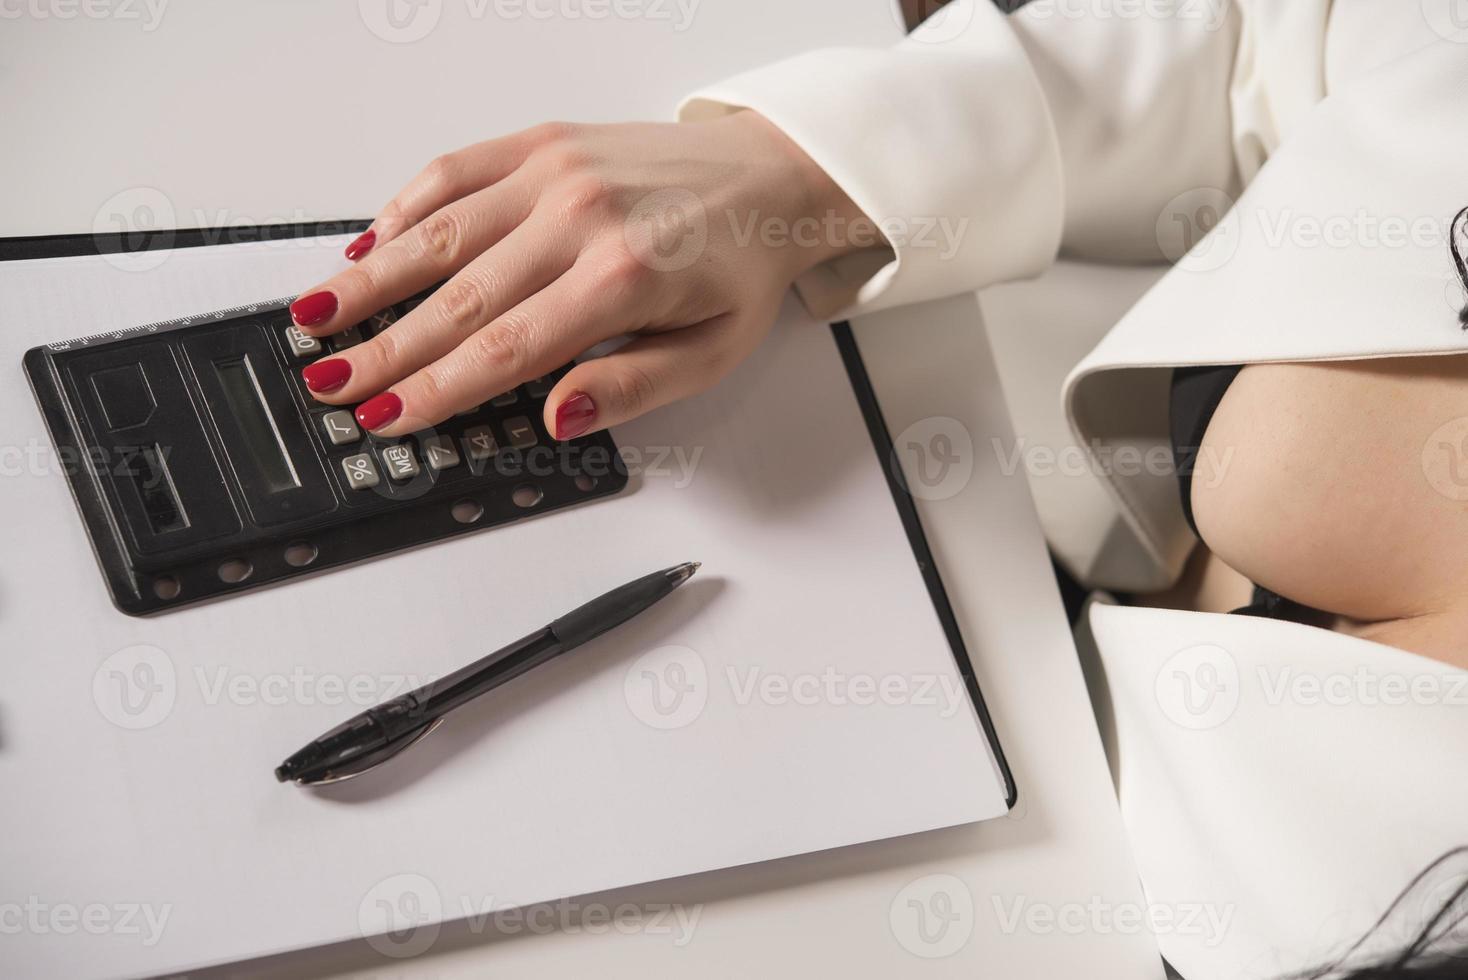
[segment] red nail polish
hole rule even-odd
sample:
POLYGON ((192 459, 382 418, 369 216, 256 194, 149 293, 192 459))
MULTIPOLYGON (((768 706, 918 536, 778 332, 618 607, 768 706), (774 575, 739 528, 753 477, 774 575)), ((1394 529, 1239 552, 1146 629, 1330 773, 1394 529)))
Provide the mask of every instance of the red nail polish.
POLYGON ((558 406, 555 415, 556 439, 565 440, 577 437, 590 429, 596 414, 596 408, 591 398, 583 392, 576 392, 558 406))
POLYGON ((352 370, 350 362, 341 358, 331 358, 308 365, 302 369, 302 374, 307 386, 312 392, 323 393, 334 391, 344 386, 351 376, 352 370))
POLYGON ((376 240, 375 230, 368 229, 348 245, 345 250, 345 256, 348 260, 356 261, 365 255, 374 247, 376 240))
POLYGON ((330 319, 338 310, 338 299, 333 293, 328 291, 304 295, 290 305, 290 312, 295 323, 300 326, 311 326, 320 324, 330 319))
POLYGON ((401 398, 393 392, 382 392, 358 406, 355 413, 356 418, 363 428, 369 431, 374 431, 391 423, 401 415, 403 406, 401 398))

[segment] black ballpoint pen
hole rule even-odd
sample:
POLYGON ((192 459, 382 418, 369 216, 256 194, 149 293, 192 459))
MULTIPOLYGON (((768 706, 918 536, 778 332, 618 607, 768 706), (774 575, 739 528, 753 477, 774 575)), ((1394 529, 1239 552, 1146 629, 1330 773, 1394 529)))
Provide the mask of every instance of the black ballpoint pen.
POLYGON ((689 562, 644 576, 588 602, 537 631, 481 659, 416 690, 369 709, 335 727, 289 757, 275 771, 276 779, 310 785, 339 781, 366 772, 417 742, 437 726, 447 712, 622 624, 661 600, 694 574, 700 563, 689 562))

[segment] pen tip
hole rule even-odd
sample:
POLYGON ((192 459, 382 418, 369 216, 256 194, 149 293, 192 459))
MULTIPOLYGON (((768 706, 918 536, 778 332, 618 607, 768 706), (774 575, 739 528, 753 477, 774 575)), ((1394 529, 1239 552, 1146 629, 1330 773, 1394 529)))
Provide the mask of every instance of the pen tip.
POLYGON ((698 562, 686 562, 668 569, 665 573, 675 586, 679 585, 688 580, 702 564, 698 562))

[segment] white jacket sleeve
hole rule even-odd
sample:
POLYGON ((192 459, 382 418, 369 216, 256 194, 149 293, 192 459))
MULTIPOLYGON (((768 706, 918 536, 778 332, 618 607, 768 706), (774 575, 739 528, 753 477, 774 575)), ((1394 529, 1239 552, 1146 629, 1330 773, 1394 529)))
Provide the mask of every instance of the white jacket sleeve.
MULTIPOLYGON (((680 110, 686 120, 750 107, 768 117, 809 154, 884 231, 893 249, 852 255, 815 269, 796 285, 814 315, 834 318, 973 290, 996 282, 1038 274, 1062 248, 1090 258, 1124 261, 1160 260, 1158 223, 1168 202, 1193 189, 1214 188, 1232 195, 1240 184, 1239 148, 1252 142, 1234 131, 1231 98, 1244 18, 1229 0, 1152 0, 1143 6, 1162 17, 1071 17, 1067 0, 1040 0, 1007 17, 986 0, 956 0, 892 49, 835 49, 813 52, 732 78, 693 95, 680 110)), ((1307 64, 1314 55, 1295 52, 1307 64)))

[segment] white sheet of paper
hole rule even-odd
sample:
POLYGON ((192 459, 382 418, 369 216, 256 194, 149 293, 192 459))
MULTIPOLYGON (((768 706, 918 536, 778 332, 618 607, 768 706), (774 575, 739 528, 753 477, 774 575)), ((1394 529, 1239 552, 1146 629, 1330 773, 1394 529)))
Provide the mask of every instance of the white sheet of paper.
POLYGON ((113 609, 20 365, 23 351, 42 343, 296 293, 342 266, 341 238, 186 249, 163 253, 0 263, 0 346, 7 380, 0 397, 0 761, 0 905, 40 924, 0 938, 0 971, 9 976, 91 977, 170 971, 366 935, 440 920, 989 818, 1005 812, 1002 782, 909 548, 829 330, 790 304, 768 342, 716 390, 616 430, 635 475, 622 496, 148 620, 113 609), (304 742, 364 707, 464 664, 626 579, 687 559, 705 563, 697 578, 645 616, 455 713, 438 732, 379 772, 320 792, 275 783, 271 769, 304 742))

